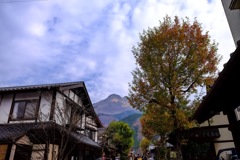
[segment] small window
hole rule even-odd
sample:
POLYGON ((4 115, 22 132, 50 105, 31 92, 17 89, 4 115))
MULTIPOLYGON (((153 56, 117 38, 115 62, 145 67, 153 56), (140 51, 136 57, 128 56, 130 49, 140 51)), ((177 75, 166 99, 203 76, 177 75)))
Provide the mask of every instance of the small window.
POLYGON ((240 0, 232 0, 229 7, 231 9, 229 10, 240 9, 240 0))
POLYGON ((16 120, 23 119, 32 119, 36 118, 37 112, 38 100, 36 99, 32 100, 20 101, 15 101, 14 103, 13 110, 11 118, 12 119, 14 120, 15 118, 16 120))
POLYGON ((240 105, 238 108, 237 106, 237 111, 240 112, 240 105))
POLYGON ((15 160, 30 160, 31 158, 32 148, 33 147, 29 145, 25 145, 21 144, 22 145, 17 145, 16 148, 14 159, 15 160))
POLYGON ((95 140, 95 132, 93 130, 87 129, 85 131, 86 136, 87 136, 93 140, 95 140))
POLYGON ((238 106, 235 110, 236 119, 239 120, 240 120, 240 106, 238 106))

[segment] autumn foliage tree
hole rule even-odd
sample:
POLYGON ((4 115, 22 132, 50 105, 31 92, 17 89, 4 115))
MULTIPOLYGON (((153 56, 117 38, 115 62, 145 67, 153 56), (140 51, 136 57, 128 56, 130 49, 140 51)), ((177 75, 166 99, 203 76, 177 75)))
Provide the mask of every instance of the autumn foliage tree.
MULTIPOLYGON (((129 85, 129 94, 128 96, 130 104, 135 108, 145 112, 141 120, 143 128, 143 135, 150 138, 157 134, 163 137, 175 130, 180 130, 191 127, 192 123, 188 119, 194 104, 199 99, 191 99, 190 96, 194 94, 199 95, 198 89, 212 83, 216 76, 217 66, 221 58, 217 53, 217 45, 215 42, 211 42, 208 32, 203 32, 201 25, 196 19, 192 22, 190 22, 189 18, 181 19, 176 16, 172 19, 168 16, 165 16, 162 22, 160 20, 160 25, 143 31, 140 35, 140 41, 137 45, 133 47, 132 52, 135 58, 137 67, 132 71, 133 81, 129 85)), ((182 158, 180 153, 178 159, 182 158)))

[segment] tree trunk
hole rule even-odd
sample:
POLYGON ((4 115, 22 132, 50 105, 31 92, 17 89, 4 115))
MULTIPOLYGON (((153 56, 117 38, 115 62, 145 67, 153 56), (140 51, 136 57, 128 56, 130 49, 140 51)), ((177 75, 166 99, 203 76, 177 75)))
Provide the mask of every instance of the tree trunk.
POLYGON ((177 160, 182 160, 183 159, 182 155, 181 146, 181 139, 179 135, 178 136, 179 133, 177 128, 178 128, 177 122, 178 124, 176 117, 176 110, 174 109, 172 109, 172 115, 174 119, 174 128, 176 132, 175 131, 176 144, 175 148, 176 147, 177 156, 177 160))
POLYGON ((177 141, 176 146, 177 156, 177 160, 183 160, 182 153, 180 140, 178 136, 176 136, 177 141))

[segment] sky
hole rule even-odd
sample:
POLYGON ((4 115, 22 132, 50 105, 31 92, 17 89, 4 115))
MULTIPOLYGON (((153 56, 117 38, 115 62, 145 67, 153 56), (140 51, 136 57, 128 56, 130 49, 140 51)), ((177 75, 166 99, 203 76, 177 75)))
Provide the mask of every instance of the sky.
POLYGON ((223 8, 220 0, 202 0, 198 1, 192 0, 66 0, 0 0, 0 87, 26 85, 84 81, 91 99, 93 103, 106 98, 110 94, 117 94, 121 96, 128 96, 128 85, 132 80, 132 72, 135 67, 135 60, 131 51, 133 46, 136 46, 139 41, 139 34, 150 27, 159 26, 159 22, 167 15, 171 17, 178 16, 181 18, 188 17, 192 20, 196 19, 202 26, 204 32, 208 31, 212 41, 215 40, 218 44, 218 52, 223 58, 219 65, 219 71, 223 70, 223 64, 229 60, 230 54, 235 50, 235 46, 223 8))

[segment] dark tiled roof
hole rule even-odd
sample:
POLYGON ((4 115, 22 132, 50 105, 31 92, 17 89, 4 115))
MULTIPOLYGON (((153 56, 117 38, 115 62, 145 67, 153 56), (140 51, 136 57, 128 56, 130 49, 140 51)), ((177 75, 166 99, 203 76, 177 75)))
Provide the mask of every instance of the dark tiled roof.
POLYGON ((101 146, 97 143, 93 141, 93 140, 86 136, 82 134, 76 132, 72 132, 71 135, 75 140, 77 140, 78 143, 81 143, 92 146, 92 147, 101 148, 101 146))
POLYGON ((14 141, 25 134, 29 131, 30 127, 34 127, 32 125, 26 124, 0 124, 0 142, 10 142, 14 141))
POLYGON ((25 90, 34 89, 49 88, 54 87, 52 88, 59 87, 68 86, 78 84, 82 84, 85 82, 81 81, 76 81, 78 82, 74 82, 60 83, 45 84, 31 85, 21 86, 5 87, 0 87, 0 91, 10 91, 25 90))
MULTIPOLYGON (((57 128, 58 129, 63 129, 63 127, 55 123, 51 122, 39 122, 37 123, 23 123, 5 124, 0 124, 0 142, 5 143, 9 143, 14 142, 20 138, 21 137, 27 134, 30 130, 43 129, 50 129, 53 127, 57 128)), ((95 142, 89 138, 85 135, 80 133, 75 132, 71 132, 70 135, 72 137, 69 137, 75 140, 73 141, 80 144, 91 145, 89 146, 100 148, 100 146, 95 142)))
POLYGON ((78 81, 74 82, 58 83, 46 84, 32 85, 22 86, 4 87, 0 87, 0 92, 6 93, 7 92, 21 91, 30 90, 47 89, 63 87, 66 87, 74 85, 82 85, 82 87, 78 87, 74 89, 75 93, 81 95, 83 102, 83 103, 89 110, 89 111, 93 113, 96 119, 96 121, 99 127, 103 127, 103 125, 99 118, 96 114, 94 109, 93 108, 92 103, 88 94, 87 90, 83 81, 78 81))

